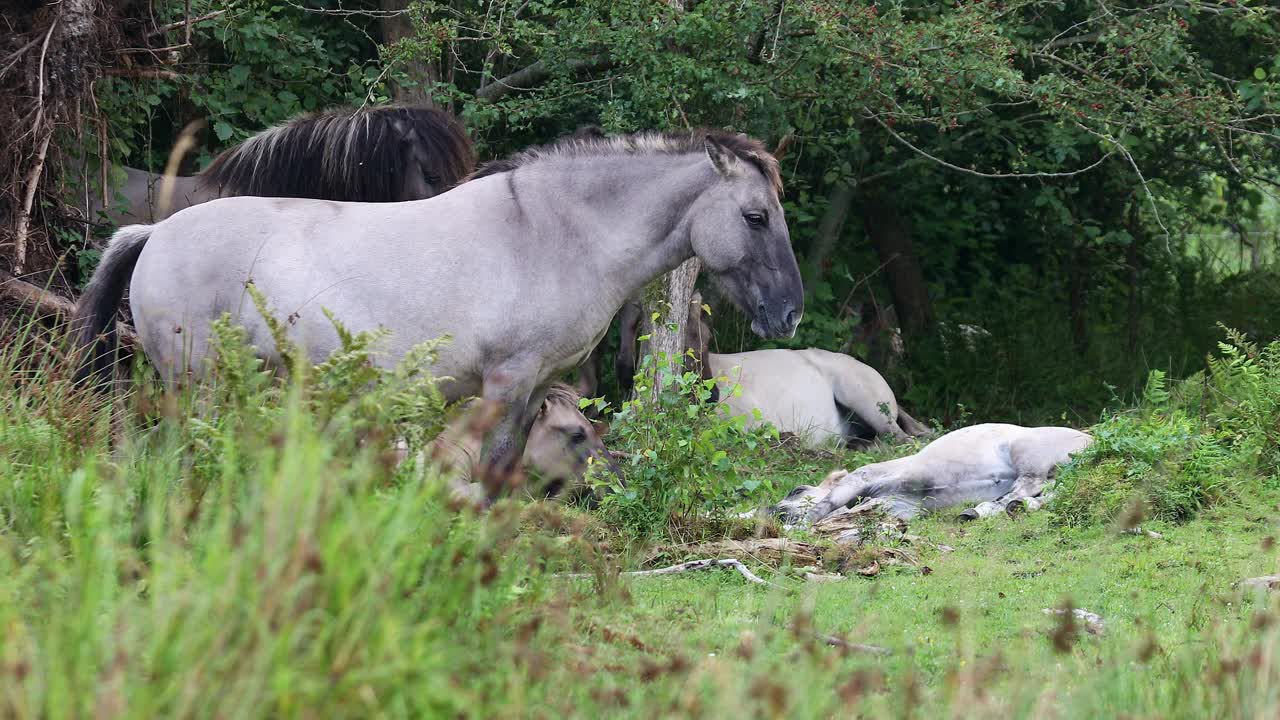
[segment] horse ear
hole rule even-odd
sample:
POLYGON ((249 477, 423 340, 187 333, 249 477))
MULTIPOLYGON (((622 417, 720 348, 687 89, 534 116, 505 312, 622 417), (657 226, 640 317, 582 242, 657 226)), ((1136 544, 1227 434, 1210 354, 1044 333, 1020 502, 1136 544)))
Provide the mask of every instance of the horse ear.
POLYGON ((776 160, 780 160, 784 158, 788 150, 794 139, 794 134, 788 133, 781 138, 775 148, 771 153, 776 160))
POLYGON ((705 140, 705 146, 708 157, 719 174, 725 178, 733 177, 737 171, 737 159, 735 155, 709 135, 705 140))
POLYGON ((597 437, 601 439, 607 436, 610 430, 610 425, 608 422, 596 420, 592 420, 591 423, 597 437))

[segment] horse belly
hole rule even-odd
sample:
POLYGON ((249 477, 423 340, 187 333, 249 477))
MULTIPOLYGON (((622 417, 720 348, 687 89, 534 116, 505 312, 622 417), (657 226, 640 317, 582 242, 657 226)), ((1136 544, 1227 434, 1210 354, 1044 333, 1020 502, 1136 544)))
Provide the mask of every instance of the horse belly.
MULTIPOLYGON (((711 355, 713 373, 728 378, 728 383, 721 383, 721 394, 733 415, 747 416, 749 426, 769 422, 780 431, 794 433, 803 437, 810 446, 819 446, 844 437, 843 422, 832 398, 829 387, 811 366, 800 364, 780 372, 774 371, 771 354, 741 353, 733 355, 711 355), (731 390, 735 383, 741 387, 741 396, 733 397, 731 390), (760 411, 761 421, 754 421, 754 410, 760 411)), ((781 351, 760 351, 760 353, 775 353, 781 351)))

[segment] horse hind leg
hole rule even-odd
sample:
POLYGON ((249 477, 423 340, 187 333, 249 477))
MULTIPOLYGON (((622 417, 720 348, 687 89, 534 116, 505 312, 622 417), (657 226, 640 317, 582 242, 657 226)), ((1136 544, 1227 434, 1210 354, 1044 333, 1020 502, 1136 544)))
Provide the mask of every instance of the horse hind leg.
POLYGON ((1036 474, 1024 474, 1017 477, 1010 491, 993 501, 984 502, 964 511, 959 516, 961 520, 971 520, 1003 513, 1015 515, 1025 510, 1036 510, 1048 500, 1043 499, 1043 491, 1048 482, 1048 476, 1036 474))

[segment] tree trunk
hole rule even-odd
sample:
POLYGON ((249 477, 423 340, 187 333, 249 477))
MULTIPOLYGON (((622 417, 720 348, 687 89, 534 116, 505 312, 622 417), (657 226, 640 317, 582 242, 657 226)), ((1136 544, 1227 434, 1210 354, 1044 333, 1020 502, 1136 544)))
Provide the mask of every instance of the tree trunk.
MULTIPOLYGON (((700 261, 695 257, 686 261, 674 270, 656 281, 646 290, 643 300, 642 332, 650 337, 641 349, 640 358, 649 353, 659 360, 664 357, 675 363, 685 350, 684 327, 688 320, 689 306, 700 267, 700 261), (656 324, 652 319, 655 313, 659 316, 656 324)), ((651 382, 646 400, 651 403, 656 401, 660 388, 658 382, 651 382)), ((675 372, 679 372, 679 366, 675 364, 675 372)))
POLYGON ((1126 262, 1128 273, 1128 306, 1127 329, 1127 349, 1130 354, 1135 353, 1138 346, 1139 326, 1141 307, 1140 268, 1140 253, 1139 240, 1141 232, 1138 222, 1138 204, 1135 200, 1131 207, 1129 221, 1129 232, 1131 241, 1127 249, 1126 262))
POLYGON ((1086 313, 1087 295, 1086 284, 1089 276, 1088 259, 1088 248, 1077 243, 1072 251, 1069 270, 1069 310, 1072 338, 1076 351, 1082 355, 1087 352, 1089 343, 1088 329, 1086 313))
POLYGON ((842 232, 850 209, 854 194, 853 186, 842 183, 834 186, 828 195, 828 206, 820 220, 816 235, 807 260, 805 276, 806 282, 813 282, 821 279, 827 270, 826 263, 842 232))
POLYGON ((885 276, 908 350, 912 341, 927 335, 931 328, 933 320, 928 291, 919 260, 914 251, 909 224, 894 205, 882 198, 873 196, 864 199, 863 208, 864 229, 884 267, 885 276))
MULTIPOLYGON (((439 78, 439 70, 435 63, 414 57, 401 63, 406 75, 415 83, 411 86, 405 86, 395 82, 391 83, 393 99, 399 103, 436 108, 437 105, 432 96, 431 91, 435 83, 439 78)), ((414 37, 415 32, 406 9, 410 0, 379 0, 380 10, 398 12, 398 14, 383 16, 380 21, 383 46, 389 46, 404 38, 414 37)))

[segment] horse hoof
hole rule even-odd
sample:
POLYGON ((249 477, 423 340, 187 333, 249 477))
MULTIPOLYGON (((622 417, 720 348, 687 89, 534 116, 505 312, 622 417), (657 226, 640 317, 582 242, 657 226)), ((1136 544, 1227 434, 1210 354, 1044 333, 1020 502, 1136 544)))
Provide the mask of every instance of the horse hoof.
POLYGON ((958 520, 965 522, 973 521, 979 519, 980 516, 976 510, 971 508, 964 511, 958 515, 958 520))

